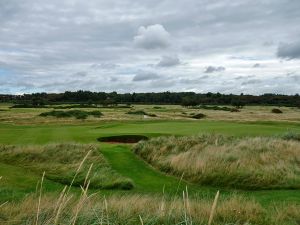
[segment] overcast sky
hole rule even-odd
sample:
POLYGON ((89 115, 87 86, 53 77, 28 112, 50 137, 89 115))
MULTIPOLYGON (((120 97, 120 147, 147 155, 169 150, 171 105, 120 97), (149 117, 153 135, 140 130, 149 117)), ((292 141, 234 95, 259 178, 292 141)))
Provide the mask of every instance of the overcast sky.
POLYGON ((0 0, 0 93, 62 92, 68 90, 78 90, 130 92, 184 91, 259 94, 266 93, 276 93, 291 94, 300 93, 300 0, 294 0, 140 0, 0 0))

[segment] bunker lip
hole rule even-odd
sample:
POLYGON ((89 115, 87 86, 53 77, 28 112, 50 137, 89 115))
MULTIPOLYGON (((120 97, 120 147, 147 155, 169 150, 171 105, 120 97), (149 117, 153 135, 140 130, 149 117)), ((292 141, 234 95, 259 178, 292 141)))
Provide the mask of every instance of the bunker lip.
POLYGON ((112 136, 100 137, 96 139, 100 142, 113 143, 111 144, 118 143, 126 143, 131 144, 136 143, 142 140, 148 140, 148 137, 147 137, 143 135, 115 135, 117 136, 112 136))

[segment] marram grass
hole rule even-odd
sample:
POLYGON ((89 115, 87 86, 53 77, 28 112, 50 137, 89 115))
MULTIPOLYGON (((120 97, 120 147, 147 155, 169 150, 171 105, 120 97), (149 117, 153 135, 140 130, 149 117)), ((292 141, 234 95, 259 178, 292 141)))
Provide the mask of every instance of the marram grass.
POLYGON ((201 135, 203 136, 181 137, 161 137, 152 139, 148 141, 142 141, 135 145, 134 152, 151 164, 162 171, 175 175, 180 176, 184 173, 184 178, 189 181, 200 184, 253 190, 260 189, 300 189, 300 141, 284 140, 282 138, 268 137, 249 137, 239 139, 217 135, 201 135))
POLYGON ((183 193, 183 198, 164 198, 164 196, 136 195, 114 195, 106 197, 101 197, 87 194, 89 192, 85 189, 80 197, 76 197, 69 194, 63 193, 59 196, 45 195, 40 198, 37 196, 31 195, 19 202, 11 202, 0 207, 0 224, 36 224, 40 225, 53 224, 75 224, 82 225, 86 224, 109 225, 136 225, 140 224, 149 225, 193 225, 264 225, 294 225, 298 224, 300 217, 300 206, 291 204, 278 206, 272 205, 265 208, 253 200, 235 196, 224 198, 221 196, 218 201, 199 199, 189 199, 186 192, 183 193))

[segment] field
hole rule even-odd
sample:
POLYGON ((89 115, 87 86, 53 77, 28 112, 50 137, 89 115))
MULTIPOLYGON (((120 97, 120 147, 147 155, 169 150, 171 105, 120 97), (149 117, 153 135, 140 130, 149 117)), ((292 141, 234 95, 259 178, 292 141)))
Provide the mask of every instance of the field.
MULTIPOLYGON (((179 106, 169 106, 135 105, 130 108, 81 108, 77 110, 90 111, 99 110, 103 115, 97 117, 89 116, 85 119, 72 117, 57 118, 53 116, 38 116, 55 109, 49 108, 10 108, 10 104, 1 104, 0 112, 0 223, 13 224, 11 219, 15 217, 17 224, 26 220, 28 225, 36 222, 37 205, 41 206, 40 217, 44 218, 43 222, 55 220, 57 213, 55 208, 56 200, 66 185, 72 184, 67 195, 74 195, 75 199, 65 202, 64 216, 58 224, 72 224, 75 218, 76 224, 192 224, 207 224, 214 198, 219 189, 220 195, 214 219, 212 224, 280 224, 300 224, 299 152, 300 114, 300 109, 281 107, 282 115, 270 112, 274 107, 247 106, 238 112, 232 112, 216 110, 186 108, 179 106), (242 155, 247 150, 243 165, 253 166, 252 172, 269 174, 270 182, 251 182, 235 172, 247 171, 249 167, 236 167, 230 172, 234 185, 228 185, 228 179, 222 179, 222 169, 218 170, 220 175, 212 175, 208 170, 206 180, 200 179, 196 175, 185 172, 185 168, 196 156, 207 157, 205 162, 221 165, 221 161, 214 162, 216 155, 206 156, 212 145, 231 154, 235 148, 235 154, 242 155), (202 150, 198 147, 192 152, 188 152, 193 146, 187 147, 187 154, 183 156, 165 154, 160 159, 157 155, 161 149, 167 148, 182 138, 186 138, 186 142, 178 142, 174 148, 186 147, 191 141, 191 137, 202 137, 206 140, 212 137, 222 137, 225 141, 216 143, 216 138, 202 150), (149 138, 149 147, 145 147, 145 155, 132 151, 137 145, 112 142, 108 143, 96 141, 100 137, 116 136, 114 135, 143 135, 149 138), (258 166, 261 155, 253 155, 260 145, 270 156, 274 156, 268 168, 258 166), (286 157, 286 161, 281 161, 281 156, 275 157, 273 145, 278 147, 277 152, 287 149, 291 150, 281 153, 286 157), (38 198, 39 189, 44 170, 43 186, 41 190, 42 197, 38 198), (200 119, 191 118, 198 113, 203 113, 207 117, 200 119), (167 160, 173 160, 173 166, 166 170, 167 160), (175 157, 183 164, 179 169, 177 160, 169 157, 175 157), (90 147, 94 151, 93 155, 87 155, 90 147), (149 211, 143 210, 145 204, 149 205, 149 211), (142 111, 147 114, 135 113, 127 114, 133 112, 142 111), (287 170, 291 177, 284 177, 287 170), (291 136, 295 140, 283 140, 291 136), (94 199, 88 200, 88 195, 92 195, 94 199), (93 205, 89 208, 79 204, 93 205), (237 148, 243 144, 249 147, 237 148), (90 215, 92 210, 99 213, 90 215), (75 172, 79 166, 81 172, 75 172), (33 203, 36 207, 27 207, 33 203), (249 157, 254 162, 248 162, 249 157), (293 155, 286 154, 293 151, 293 155)), ((67 111, 72 109, 56 109, 67 111)), ((229 157, 233 164, 234 159, 229 157)), ((195 171, 192 165, 191 171, 195 171)))

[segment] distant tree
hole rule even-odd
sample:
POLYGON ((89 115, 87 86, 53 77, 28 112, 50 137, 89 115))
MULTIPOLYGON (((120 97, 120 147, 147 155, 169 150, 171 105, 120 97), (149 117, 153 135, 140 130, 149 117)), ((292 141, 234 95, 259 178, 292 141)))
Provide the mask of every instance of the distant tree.
POLYGON ((243 108, 245 106, 245 102, 242 101, 238 99, 234 99, 231 101, 231 105, 237 108, 243 108))
POLYGON ((197 99, 193 97, 184 97, 182 100, 181 105, 184 106, 188 107, 190 106, 194 106, 198 105, 197 99))

